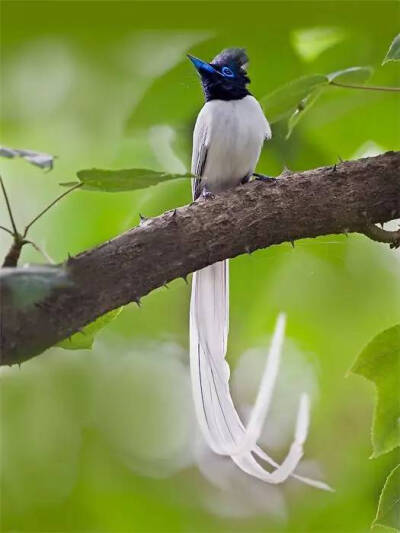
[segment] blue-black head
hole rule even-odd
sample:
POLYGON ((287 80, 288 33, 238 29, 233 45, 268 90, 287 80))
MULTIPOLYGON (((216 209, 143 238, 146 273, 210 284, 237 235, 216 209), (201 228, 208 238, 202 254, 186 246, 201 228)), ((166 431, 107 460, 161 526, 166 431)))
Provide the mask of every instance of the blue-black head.
POLYGON ((209 63, 203 61, 190 55, 187 56, 192 62, 200 75, 205 97, 207 101, 216 99, 227 100, 235 100, 240 99, 250 94, 246 87, 250 80, 247 75, 246 66, 248 62, 248 58, 244 49, 240 48, 231 48, 224 50, 219 54, 209 63))

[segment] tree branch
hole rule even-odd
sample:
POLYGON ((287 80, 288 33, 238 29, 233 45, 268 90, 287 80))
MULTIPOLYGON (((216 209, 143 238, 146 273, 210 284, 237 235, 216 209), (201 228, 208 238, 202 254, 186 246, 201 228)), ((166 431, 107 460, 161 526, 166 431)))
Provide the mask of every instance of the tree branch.
POLYGON ((274 183, 252 182, 221 194, 212 199, 201 200, 149 220, 104 244, 68 260, 65 265, 74 286, 57 289, 38 305, 24 308, 15 306, 4 289, 0 295, 2 316, 0 336, 3 364, 19 363, 37 354, 78 330, 105 312, 133 301, 139 302, 141 297, 170 281, 218 261, 287 241, 329 234, 357 232, 368 234, 368 224, 382 223, 400 217, 400 152, 389 152, 380 156, 342 163, 334 167, 328 167, 286 175, 274 183))
POLYGON ((390 248, 398 248, 400 245, 400 230, 390 231, 378 227, 370 222, 365 225, 362 232, 372 240, 379 242, 390 244, 390 248))

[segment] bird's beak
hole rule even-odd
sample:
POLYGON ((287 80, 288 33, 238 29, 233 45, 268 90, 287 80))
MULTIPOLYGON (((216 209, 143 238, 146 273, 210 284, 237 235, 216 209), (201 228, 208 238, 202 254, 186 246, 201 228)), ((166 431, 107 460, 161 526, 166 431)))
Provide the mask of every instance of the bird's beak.
POLYGON ((203 72, 211 72, 215 73, 217 71, 210 64, 188 54, 187 55, 187 56, 191 61, 195 67, 197 71, 201 74, 203 72))

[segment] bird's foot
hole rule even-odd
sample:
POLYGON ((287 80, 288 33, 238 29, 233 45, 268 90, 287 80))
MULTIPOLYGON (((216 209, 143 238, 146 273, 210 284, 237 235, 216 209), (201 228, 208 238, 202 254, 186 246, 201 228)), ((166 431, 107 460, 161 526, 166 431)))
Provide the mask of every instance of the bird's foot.
POLYGON ((257 173, 254 173, 255 179, 257 181, 261 181, 267 183, 272 183, 276 184, 277 183, 277 179, 269 176, 257 173))
POLYGON ((202 198, 209 200, 210 199, 215 199, 215 195, 204 187, 202 190, 202 198))

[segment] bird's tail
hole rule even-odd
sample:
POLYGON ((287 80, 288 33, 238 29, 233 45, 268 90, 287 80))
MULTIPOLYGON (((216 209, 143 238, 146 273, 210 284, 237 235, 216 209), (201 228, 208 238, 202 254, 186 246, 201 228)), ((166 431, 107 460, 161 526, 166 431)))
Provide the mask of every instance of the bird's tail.
POLYGON ((281 314, 278 320, 257 398, 246 429, 243 424, 234 406, 229 389, 229 367, 225 359, 229 325, 229 265, 227 260, 207 267, 193 274, 190 314, 190 360, 192 387, 196 413, 203 435, 207 443, 215 453, 229 456, 245 472, 264 481, 272 483, 280 483, 292 476, 303 482, 318 488, 330 490, 325 483, 296 475, 294 471, 303 454, 303 444, 307 435, 309 419, 309 404, 307 395, 302 395, 300 400, 294 439, 287 456, 280 466, 257 445, 268 410, 279 366, 280 354, 284 336, 285 316, 281 314), (254 456, 258 457, 273 466, 274 470, 270 473, 258 463, 254 456))
POLYGON ((223 435, 227 428, 219 427, 219 417, 222 407, 218 407, 219 403, 218 391, 221 386, 226 387, 229 379, 229 367, 225 360, 229 323, 229 264, 227 260, 207 267, 193 274, 190 314, 190 358, 192 385, 196 413, 204 436, 211 447, 216 453, 221 453, 221 442, 217 435, 223 435))

